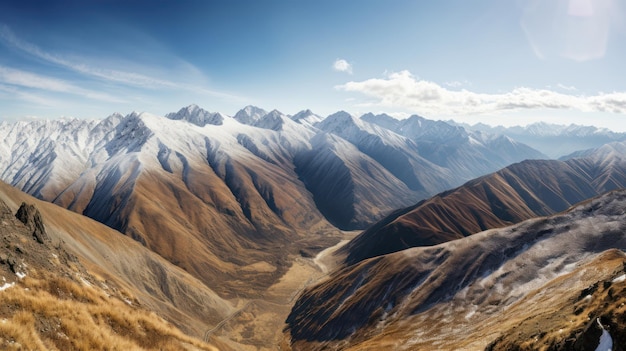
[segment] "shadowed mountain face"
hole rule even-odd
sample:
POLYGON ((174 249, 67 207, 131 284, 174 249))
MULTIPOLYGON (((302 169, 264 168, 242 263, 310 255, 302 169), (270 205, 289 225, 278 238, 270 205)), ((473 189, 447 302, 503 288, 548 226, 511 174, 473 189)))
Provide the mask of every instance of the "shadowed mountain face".
POLYGON ((620 315, 624 312, 626 297, 617 293, 625 291, 626 243, 626 191, 620 190, 583 203, 559 215, 529 220, 505 228, 490 230, 461 239, 430 247, 413 248, 363 261, 332 273, 329 279, 305 291, 296 303, 287 321, 287 332, 294 350, 319 350, 323 349, 368 350, 392 349, 399 350, 435 349, 442 350, 490 350, 533 349, 546 346, 556 350, 575 349, 574 345, 598 345, 601 331, 591 324, 598 317, 620 344, 625 339, 626 325, 620 315))
MULTIPOLYGON (((393 131, 340 112, 323 119, 307 110, 292 117, 248 106, 232 117, 209 112, 193 105, 162 117, 143 113, 117 114, 100 121, 71 120, 0 124, 0 175, 8 183, 33 195, 85 215, 124 233, 216 289, 222 296, 255 296, 275 282, 283 275, 302 248, 327 246, 337 241, 338 229, 363 229, 396 208, 403 207, 468 180, 486 170, 454 173, 465 165, 477 163, 475 158, 455 157, 454 162, 438 163, 423 156, 417 142, 393 131)), ((514 151, 511 159, 520 160, 536 154, 514 151)), ((490 165, 492 171, 507 164, 502 160, 490 165)), ((481 145, 483 152, 486 146, 475 140, 472 145, 481 145)))
POLYGON ((469 182, 458 188, 442 193, 408 208, 396 211, 369 228, 341 249, 347 256, 346 262, 350 265, 367 258, 402 250, 410 247, 434 245, 466 236, 488 229, 500 227, 538 216, 543 216, 562 211, 579 202, 610 190, 626 187, 626 148, 624 142, 607 145, 574 159, 564 161, 548 160, 533 160, 515 164, 494 173, 469 182))

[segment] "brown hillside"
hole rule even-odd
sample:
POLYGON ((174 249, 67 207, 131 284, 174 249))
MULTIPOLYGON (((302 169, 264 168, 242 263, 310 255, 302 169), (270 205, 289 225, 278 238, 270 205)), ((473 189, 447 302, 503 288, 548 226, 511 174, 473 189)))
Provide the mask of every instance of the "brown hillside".
POLYGON ((46 214, 42 215, 35 206, 22 204, 14 217, 12 209, 1 200, 4 196, 0 196, 0 236, 4 244, 0 249, 0 273, 2 280, 0 287, 0 347, 4 350, 92 350, 96 349, 121 350, 201 350, 214 351, 219 349, 186 335, 157 315, 145 309, 131 294, 92 274, 83 266, 78 258, 65 250, 65 245, 53 235, 49 238, 45 223, 46 214))
POLYGON ((122 289, 145 307, 170 321, 187 333, 201 337, 205 330, 214 325, 233 310, 233 306, 186 272, 153 253, 132 239, 93 220, 49 203, 37 200, 5 184, 0 183, 0 198, 4 200, 11 212, 15 212, 22 202, 33 203, 39 210, 44 219, 47 232, 53 243, 62 243, 66 250, 76 257, 93 275, 106 284, 122 289))
POLYGON ((591 158, 570 160, 565 162, 552 160, 531 160, 512 165, 494 173, 469 182, 458 188, 439 194, 412 207, 395 212, 362 233, 344 247, 340 253, 347 255, 346 263, 353 264, 367 258, 398 251, 411 247, 434 245, 466 236, 488 229, 505 226, 538 216, 544 216, 562 211, 579 202, 617 188, 626 187, 626 161, 621 158, 608 163, 604 162, 598 163, 591 158))
POLYGON ((599 318, 617 345, 622 345, 626 337, 626 322, 623 318, 625 299, 622 293, 626 288, 626 233, 626 190, 612 192, 579 205, 566 212, 549 217, 528 220, 513 226, 491 230, 435 246, 413 248, 369 259, 336 271, 326 280, 306 290, 296 303, 288 319, 287 338, 295 350, 485 350, 594 350, 600 334, 593 324, 599 318))

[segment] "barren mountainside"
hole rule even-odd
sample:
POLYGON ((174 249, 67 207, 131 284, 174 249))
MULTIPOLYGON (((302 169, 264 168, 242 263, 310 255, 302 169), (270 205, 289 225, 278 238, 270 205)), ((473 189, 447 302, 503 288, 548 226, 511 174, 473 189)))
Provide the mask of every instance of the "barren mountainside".
POLYGON ((488 229, 500 227, 538 216, 543 216, 560 212, 579 202, 611 190, 626 187, 626 160, 625 143, 612 143, 567 161, 545 160, 530 160, 512 165, 494 173, 471 181, 457 188, 437 195, 407 208, 396 211, 369 228, 340 250, 347 256, 346 263, 352 264, 367 258, 397 251, 410 247, 434 245, 466 236, 488 229))
MULTIPOLYGON (((425 158, 419 146, 409 138, 388 129, 361 120, 342 112, 323 118, 306 111, 291 117, 274 110, 269 112, 249 105, 232 117, 210 112, 193 105, 162 117, 147 113, 115 114, 100 121, 67 120, 0 123, 0 176, 8 183, 33 195, 94 219, 129 236, 204 282, 226 297, 256 295, 277 281, 286 271, 302 248, 329 246, 339 240, 339 229, 364 228, 389 212, 461 183, 485 171, 459 173, 425 158)), ((538 153, 519 150, 508 156, 520 161, 538 153)), ((474 164, 475 160, 458 157, 454 164, 474 164)), ((507 164, 503 159, 501 164, 491 163, 494 170, 507 164)))
POLYGON ((434 246, 414 248, 369 259, 334 272, 328 279, 306 290, 298 300, 287 320, 287 336, 295 350, 341 349, 346 350, 378 350, 383 349, 406 350, 436 349, 441 350, 531 350, 543 348, 554 350, 594 350, 605 327, 617 346, 623 344, 626 326, 623 319, 626 257, 623 251, 626 247, 626 191, 621 189, 583 203, 561 214, 529 220, 504 228, 490 230, 464 238, 434 246))
MULTIPOLYGON (((189 304, 194 296, 190 293, 167 297, 159 293, 160 287, 150 280, 151 268, 138 266, 134 270, 144 270, 141 282, 137 274, 116 271, 109 266, 94 266, 86 252, 77 250, 71 234, 60 231, 56 225, 47 225, 49 211, 39 212, 38 207, 22 202, 17 211, 11 203, 16 200, 35 200, 13 190, 6 192, 7 185, 2 184, 0 192, 0 233, 3 243, 0 253, 0 272, 2 279, 0 294, 2 300, 0 332, 0 349, 56 350, 121 349, 153 350, 217 350, 217 348, 184 334, 174 326, 155 314, 154 310, 170 318, 189 333, 194 334, 193 324, 201 322, 192 318, 195 313, 191 308, 184 316, 185 307, 175 307, 176 301, 187 300, 189 304), (142 288, 151 290, 152 296, 148 296, 142 288)), ((203 318, 210 314, 211 300, 219 299, 214 296, 205 299, 206 306, 194 306, 202 309, 203 318)), ((56 207, 57 215, 66 212, 67 217, 56 217, 57 222, 60 218, 83 217, 56 207)), ((105 254, 99 250, 111 244, 102 243, 90 253, 97 256, 105 254)), ((167 269, 168 263, 154 259, 153 266, 161 264, 161 269, 167 269)), ((131 264, 131 260, 124 257, 124 253, 117 253, 117 258, 123 259, 125 264, 131 264)), ((39 202, 53 211, 56 206, 39 202)), ((170 280, 174 289, 179 277, 170 280)), ((134 255, 141 255, 141 249, 135 249, 134 255)), ((95 236, 87 238, 94 242, 99 239, 95 236)), ((159 277, 168 280, 168 272, 159 277)), ((92 221, 86 218, 83 224, 92 221)))

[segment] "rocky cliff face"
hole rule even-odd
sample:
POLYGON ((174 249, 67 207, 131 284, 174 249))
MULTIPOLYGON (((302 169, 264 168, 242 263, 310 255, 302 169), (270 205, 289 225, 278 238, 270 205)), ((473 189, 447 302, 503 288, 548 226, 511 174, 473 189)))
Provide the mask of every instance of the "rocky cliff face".
POLYGON ((35 206, 24 203, 22 203, 15 216, 18 219, 32 231, 32 235, 35 240, 41 244, 51 241, 46 232, 41 216, 39 212, 35 206))
MULTIPOLYGON (((76 258, 68 253, 59 245, 41 245, 52 243, 47 233, 41 215, 35 206, 23 203, 15 215, 1 198, 0 200, 0 232, 4 245, 0 245, 0 263, 5 269, 3 277, 5 282, 14 282, 26 275, 28 269, 45 270, 60 269, 54 267, 50 262, 50 257, 55 256, 61 264, 61 271, 68 268, 69 262, 77 263, 76 258)), ((74 267, 84 273, 84 268, 79 264, 74 267)))

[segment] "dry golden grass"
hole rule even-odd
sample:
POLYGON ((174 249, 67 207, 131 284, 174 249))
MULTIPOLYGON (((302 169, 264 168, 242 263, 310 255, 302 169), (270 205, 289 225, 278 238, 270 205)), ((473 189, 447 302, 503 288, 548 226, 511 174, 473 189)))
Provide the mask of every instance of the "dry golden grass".
POLYGON ((0 310, 0 349, 31 350, 199 350, 215 351, 216 348, 201 341, 187 336, 155 314, 136 307, 116 296, 110 296, 94 287, 77 283, 67 278, 55 276, 39 277, 35 274, 31 274, 12 287, 0 292, 2 303, 0 310))

